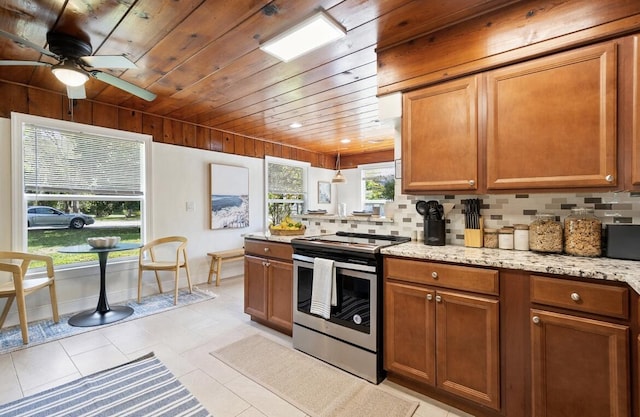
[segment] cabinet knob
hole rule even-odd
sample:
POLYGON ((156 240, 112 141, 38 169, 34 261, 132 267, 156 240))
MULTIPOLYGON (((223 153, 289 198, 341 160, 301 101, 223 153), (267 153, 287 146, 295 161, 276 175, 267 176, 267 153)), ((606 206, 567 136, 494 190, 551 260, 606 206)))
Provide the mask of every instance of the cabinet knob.
POLYGON ((532 322, 535 324, 539 324, 540 322, 540 318, 537 316, 533 316, 532 318, 532 322))
POLYGON ((267 252, 269 252, 270 248, 266 247, 264 249, 265 254, 267 252))
POLYGON ((432 301, 433 297, 433 295, 431 294, 427 294, 426 298, 428 301, 432 301))
POLYGON ((581 298, 579 294, 575 292, 573 294, 572 292, 570 296, 573 301, 577 302, 581 300, 581 298))
POLYGON ((437 279, 438 277, 438 273, 434 271, 431 274, 432 278, 437 279))
POLYGON ((610 174, 605 177, 605 180, 610 183, 614 181, 614 176, 610 174))
POLYGON ((475 184, 475 180, 471 179, 473 180, 469 180, 468 182, 469 186, 474 186, 475 184))
POLYGON ((441 303, 442 301, 442 297, 439 295, 437 295, 436 298, 436 302, 441 303))

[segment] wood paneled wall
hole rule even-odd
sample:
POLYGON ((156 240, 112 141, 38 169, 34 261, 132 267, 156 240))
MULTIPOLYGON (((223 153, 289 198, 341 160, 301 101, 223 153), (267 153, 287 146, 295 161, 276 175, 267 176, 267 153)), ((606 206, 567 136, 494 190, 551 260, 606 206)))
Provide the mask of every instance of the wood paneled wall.
MULTIPOLYGON (((334 169, 336 164, 336 156, 323 154, 281 144, 206 127, 90 100, 75 100, 71 106, 67 97, 58 93, 7 82, 0 82, 0 90, 4 98, 0 103, 0 117, 10 118, 12 112, 16 112, 57 119, 151 135, 156 142, 258 158, 272 156, 308 162, 311 166, 329 169, 334 169)), ((364 153, 350 156, 348 166, 340 164, 344 168, 353 167, 364 163, 393 161, 393 151, 364 153)))
POLYGON ((442 81, 479 72, 513 63, 631 33, 640 30, 640 1, 618 0, 527 0, 515 2, 509 6, 433 33, 429 33, 405 43, 378 50, 378 94, 386 94, 398 91, 406 91, 442 81))

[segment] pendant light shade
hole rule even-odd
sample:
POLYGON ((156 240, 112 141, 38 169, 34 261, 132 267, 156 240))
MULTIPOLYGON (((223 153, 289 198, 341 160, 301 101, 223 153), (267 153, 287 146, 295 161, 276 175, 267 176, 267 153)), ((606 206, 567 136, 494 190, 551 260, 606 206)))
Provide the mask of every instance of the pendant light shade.
POLYGON ((330 182, 335 183, 347 183, 346 179, 341 172, 340 167, 340 153, 338 153, 336 164, 337 172, 330 182))

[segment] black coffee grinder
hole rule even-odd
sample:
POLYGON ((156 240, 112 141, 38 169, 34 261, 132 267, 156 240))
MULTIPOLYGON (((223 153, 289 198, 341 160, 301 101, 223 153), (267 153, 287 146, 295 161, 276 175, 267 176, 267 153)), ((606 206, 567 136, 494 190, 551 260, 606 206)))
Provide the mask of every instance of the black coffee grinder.
POLYGON ((444 209, 442 204, 435 200, 425 201, 421 200, 416 203, 416 210, 424 217, 424 242, 426 245, 439 246, 444 246, 446 241, 446 232, 444 214, 444 209))

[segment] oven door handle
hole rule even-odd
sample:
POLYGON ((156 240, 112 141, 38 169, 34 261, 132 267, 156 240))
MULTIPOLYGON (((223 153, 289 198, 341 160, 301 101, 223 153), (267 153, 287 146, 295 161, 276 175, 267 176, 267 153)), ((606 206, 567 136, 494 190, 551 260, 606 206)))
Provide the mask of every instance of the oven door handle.
MULTIPOLYGON (((365 272, 376 273, 376 267, 369 265, 364 265, 352 263, 334 262, 335 268, 340 268, 349 270, 353 270, 365 272)), ((297 254, 293 254, 293 261, 300 261, 309 263, 313 265, 314 261, 313 257, 306 256, 297 254)))

